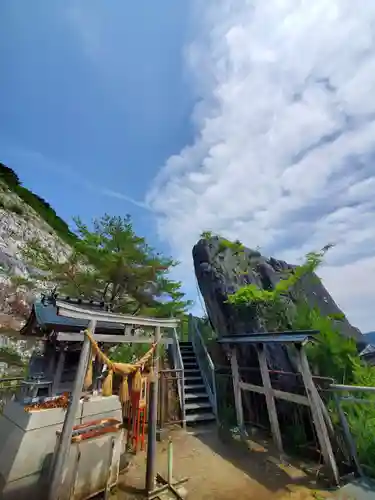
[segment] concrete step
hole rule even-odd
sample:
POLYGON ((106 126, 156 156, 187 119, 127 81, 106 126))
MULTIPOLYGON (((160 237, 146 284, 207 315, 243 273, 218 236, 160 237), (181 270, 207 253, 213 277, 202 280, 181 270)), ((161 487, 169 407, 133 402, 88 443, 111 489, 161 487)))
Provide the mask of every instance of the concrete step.
POLYGON ((199 374, 201 373, 199 368, 187 368, 189 369, 184 369, 184 374, 188 376, 191 375, 199 374))
POLYGON ((198 391, 196 392, 202 391, 206 391, 206 388, 204 384, 203 383, 201 384, 185 384, 185 391, 198 391))
POLYGON ((208 409, 212 410, 212 407, 210 402, 190 402, 185 404, 185 409, 186 411, 199 410, 208 409))
POLYGON ((189 393, 185 393, 185 401, 195 401, 199 399, 200 400, 205 401, 209 401, 209 398, 206 392, 187 392, 189 393))
POLYGON ((188 423, 203 422, 210 422, 215 420, 215 416, 211 411, 207 413, 192 414, 186 415, 186 422, 188 423))
POLYGON ((193 375, 191 376, 185 376, 185 384, 195 383, 202 382, 203 382, 201 375, 193 375))

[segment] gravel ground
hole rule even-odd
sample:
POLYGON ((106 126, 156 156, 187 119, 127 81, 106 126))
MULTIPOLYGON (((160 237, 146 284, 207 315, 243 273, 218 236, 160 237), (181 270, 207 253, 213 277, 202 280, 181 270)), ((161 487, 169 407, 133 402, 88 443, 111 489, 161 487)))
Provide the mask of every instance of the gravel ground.
MULTIPOLYGON (((271 460, 266 450, 260 446, 258 450, 249 451, 233 443, 225 443, 219 439, 215 431, 192 434, 179 430, 171 433, 173 444, 174 466, 174 478, 179 479, 187 476, 190 480, 186 483, 187 499, 196 500, 264 500, 272 499, 279 500, 323 500, 333 496, 313 488, 315 484, 300 471, 292 467, 281 467, 277 460, 271 460)), ((142 498, 141 490, 144 486, 145 464, 145 453, 139 452, 126 474, 123 474, 113 500, 133 500, 142 498)), ((157 471, 166 478, 167 458, 167 441, 157 445, 157 471)))

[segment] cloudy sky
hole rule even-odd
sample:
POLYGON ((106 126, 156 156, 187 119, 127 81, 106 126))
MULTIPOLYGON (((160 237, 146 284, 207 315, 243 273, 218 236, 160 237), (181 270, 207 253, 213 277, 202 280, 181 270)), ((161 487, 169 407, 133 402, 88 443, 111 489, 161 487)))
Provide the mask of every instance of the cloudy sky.
POLYGON ((209 0, 203 1, 171 0, 124 2, 115 0, 60 2, 2 0, 0 7, 1 40, 0 159, 18 171, 25 183, 49 200, 66 220, 77 213, 88 219, 104 212, 132 214, 138 231, 182 262, 178 274, 189 294, 195 295, 195 281, 192 273, 191 248, 203 230, 211 230, 261 249, 263 253, 298 263, 305 253, 331 242, 336 244, 320 273, 330 292, 353 323, 364 330, 375 329, 373 310, 375 302, 375 37, 375 2, 344 0, 209 0))

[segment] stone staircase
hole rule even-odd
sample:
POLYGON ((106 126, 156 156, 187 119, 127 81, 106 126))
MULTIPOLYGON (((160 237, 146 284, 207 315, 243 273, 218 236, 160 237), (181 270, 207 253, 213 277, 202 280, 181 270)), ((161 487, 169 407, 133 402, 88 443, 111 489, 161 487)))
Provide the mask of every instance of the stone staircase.
POLYGON ((215 422, 215 416, 213 410, 202 376, 193 347, 191 342, 180 342, 180 350, 184 366, 185 388, 185 402, 186 422, 188 426, 196 424, 203 424, 215 422))

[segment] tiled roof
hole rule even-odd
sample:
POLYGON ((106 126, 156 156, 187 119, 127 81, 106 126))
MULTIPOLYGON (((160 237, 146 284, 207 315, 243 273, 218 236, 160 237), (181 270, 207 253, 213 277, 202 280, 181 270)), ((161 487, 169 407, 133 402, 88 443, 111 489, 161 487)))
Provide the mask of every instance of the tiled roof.
MULTIPOLYGON (((34 328, 47 331, 72 332, 72 333, 79 332, 87 327, 90 321, 83 319, 76 319, 57 315, 57 308, 53 303, 49 302, 36 301, 33 306, 30 317, 24 328, 22 329, 21 333, 25 335, 30 335, 34 334, 34 328)), ((124 326, 112 323, 98 322, 96 329, 97 333, 124 334, 124 326)), ((88 305, 87 309, 91 309, 88 305)))

